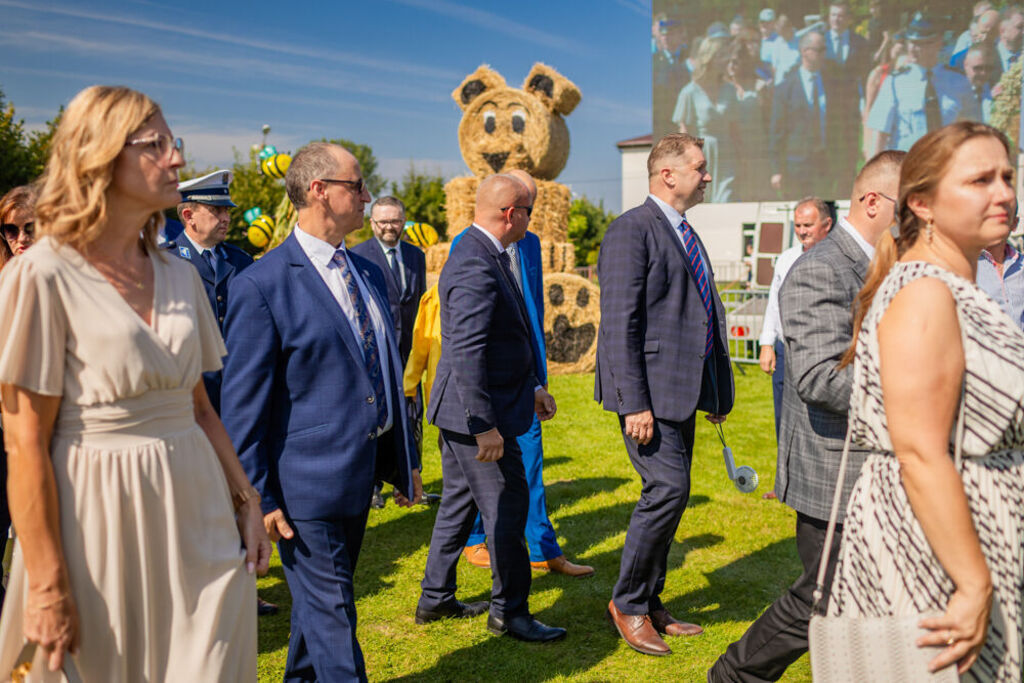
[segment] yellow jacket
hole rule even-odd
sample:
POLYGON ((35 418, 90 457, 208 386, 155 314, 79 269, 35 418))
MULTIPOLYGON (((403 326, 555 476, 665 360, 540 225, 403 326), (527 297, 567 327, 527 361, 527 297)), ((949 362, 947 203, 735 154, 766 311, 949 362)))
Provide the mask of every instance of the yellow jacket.
POLYGON ((405 369, 403 381, 405 396, 414 396, 425 371, 426 375, 423 386, 424 406, 428 403, 438 364, 441 354, 441 326, 439 298, 437 284, 427 290, 421 298, 413 330, 412 345, 405 369))

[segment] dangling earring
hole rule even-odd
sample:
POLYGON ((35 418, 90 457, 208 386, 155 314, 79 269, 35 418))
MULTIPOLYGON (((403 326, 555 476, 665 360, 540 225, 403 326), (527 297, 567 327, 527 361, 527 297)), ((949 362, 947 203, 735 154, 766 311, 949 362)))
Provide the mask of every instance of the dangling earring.
POLYGON ((926 239, 928 244, 931 245, 933 237, 933 229, 934 223, 932 218, 928 218, 926 224, 925 233, 926 239))

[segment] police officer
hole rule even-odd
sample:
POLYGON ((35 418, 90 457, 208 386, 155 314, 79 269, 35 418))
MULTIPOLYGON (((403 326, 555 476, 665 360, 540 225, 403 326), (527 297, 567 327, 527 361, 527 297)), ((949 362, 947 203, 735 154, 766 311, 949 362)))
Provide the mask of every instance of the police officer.
MULTIPOLYGON (((176 209, 184 229, 175 237, 164 242, 161 247, 192 263, 197 269, 222 333, 230 282, 236 274, 253 263, 253 259, 242 249, 225 242, 230 224, 230 209, 236 206, 231 200, 229 188, 233 174, 227 170, 219 170, 204 176, 183 182, 177 186, 183 198, 176 209)), ((203 373, 204 385, 215 410, 220 414, 221 371, 203 373)), ((257 611, 260 616, 277 613, 279 607, 257 597, 257 611)))
POLYGON ((867 127, 876 135, 874 153, 887 149, 907 150, 926 133, 958 120, 981 120, 981 110, 968 81, 964 75, 945 66, 939 66, 939 57, 942 46, 942 36, 934 22, 918 12, 908 27, 907 34, 911 63, 897 70, 885 80, 868 116, 867 127))

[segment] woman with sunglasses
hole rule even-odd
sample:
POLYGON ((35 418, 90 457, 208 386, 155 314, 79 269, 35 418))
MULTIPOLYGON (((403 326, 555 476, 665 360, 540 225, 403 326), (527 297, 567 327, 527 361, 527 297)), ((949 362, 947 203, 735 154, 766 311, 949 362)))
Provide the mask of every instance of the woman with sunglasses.
POLYGON ((37 643, 29 680, 62 666, 75 669, 83 681, 255 681, 256 675, 255 571, 266 572, 270 550, 258 499, 205 392, 200 372, 219 369, 225 349, 198 275, 188 262, 164 256, 154 242, 166 208, 178 203, 177 174, 183 163, 181 141, 173 138, 157 104, 144 95, 126 88, 95 86, 82 91, 70 103, 55 134, 36 205, 40 239, 0 274, 0 390, 8 441, 11 516, 18 535, 7 600, 0 622, 0 678, 8 676, 37 643))
POLYGON ((34 243, 34 206, 36 199, 36 191, 32 186, 26 185, 16 187, 7 192, 0 200, 0 220, 2 227, 3 243, 12 255, 20 255, 34 243))

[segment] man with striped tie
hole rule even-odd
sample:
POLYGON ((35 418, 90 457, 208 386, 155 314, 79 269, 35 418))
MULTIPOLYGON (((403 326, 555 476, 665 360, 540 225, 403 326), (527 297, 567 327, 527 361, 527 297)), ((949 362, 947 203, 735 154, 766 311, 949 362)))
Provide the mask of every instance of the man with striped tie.
POLYGON ((606 410, 617 413, 628 455, 644 486, 627 531, 618 580, 607 613, 625 641, 635 650, 650 655, 669 655, 671 650, 659 634, 675 636, 700 634, 702 627, 676 621, 660 601, 670 546, 688 500, 696 411, 705 411, 710 422, 721 423, 733 405, 734 387, 727 342, 724 311, 704 246, 686 217, 686 211, 702 201, 707 184, 712 182, 700 138, 676 133, 661 138, 648 157, 650 195, 642 205, 624 213, 609 226, 600 250, 598 273, 601 289, 601 323, 598 342, 595 397, 606 410))

